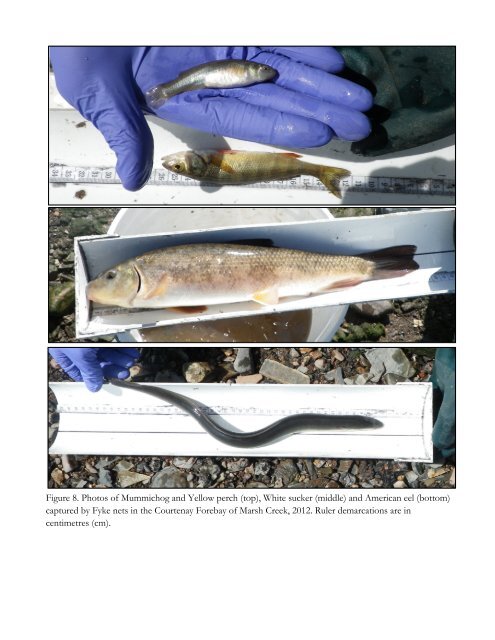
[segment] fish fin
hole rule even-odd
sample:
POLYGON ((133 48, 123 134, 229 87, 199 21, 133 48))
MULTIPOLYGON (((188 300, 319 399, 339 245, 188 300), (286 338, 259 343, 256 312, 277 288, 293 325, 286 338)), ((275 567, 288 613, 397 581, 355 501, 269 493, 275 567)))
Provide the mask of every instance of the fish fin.
POLYGON ((333 282, 329 285, 322 288, 318 291, 332 291, 336 289, 341 289, 354 286, 359 284, 365 280, 366 278, 353 277, 355 278, 348 278, 333 282))
POLYGON ((342 197, 340 186, 340 180, 351 175, 350 171, 334 167, 320 165, 315 174, 328 190, 338 198, 341 199, 342 197))
POLYGON ((277 156, 278 155, 294 158, 301 158, 302 156, 303 155, 293 152, 278 152, 277 156))
POLYGON ((417 248, 415 245, 399 245, 390 247, 378 251, 361 254, 359 257, 374 262, 374 272, 370 279, 383 279, 397 277, 404 275, 419 268, 418 263, 413 259, 417 248))
POLYGON ((260 291, 255 292, 252 297, 252 300, 262 305, 270 305, 277 304, 279 301, 278 289, 276 286, 260 291))
POLYGON ((206 306, 201 306, 197 305, 199 306, 184 306, 170 307, 170 309, 176 311, 180 312, 193 314, 194 313, 198 313, 206 311, 208 307, 206 306))
POLYGON ((209 163, 219 168, 226 173, 234 175, 236 172, 235 168, 231 166, 226 162, 224 162, 223 157, 224 154, 237 153, 230 151, 221 151, 211 155, 209 158, 209 163))
POLYGON ((155 287, 150 290, 143 295, 139 295, 145 300, 149 300, 151 298, 161 296, 165 294, 167 290, 168 286, 168 279, 166 275, 163 275, 155 287))

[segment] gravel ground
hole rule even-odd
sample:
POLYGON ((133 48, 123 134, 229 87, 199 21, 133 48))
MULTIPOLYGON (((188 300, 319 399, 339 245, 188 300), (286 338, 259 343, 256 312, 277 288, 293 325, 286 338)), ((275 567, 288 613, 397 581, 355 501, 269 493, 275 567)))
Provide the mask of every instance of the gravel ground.
MULTIPOLYGON (((370 305, 352 305, 340 330, 333 339, 337 342, 452 342, 455 338, 455 294, 388 301, 382 307, 378 302, 370 305)), ((118 208, 59 208, 49 210, 49 275, 50 287, 49 342, 75 342, 74 294, 73 290, 74 272, 73 237, 105 233, 110 223, 118 212, 118 208)), ((369 215, 374 213, 374 209, 336 208, 332 209, 333 215, 369 215)), ((106 340, 101 338, 94 341, 106 340)))
MULTIPOLYGON (((65 456, 48 455, 48 488, 279 488, 453 488, 455 484, 455 464, 453 460, 438 460, 436 464, 401 462, 391 460, 234 458, 217 458, 122 456, 65 456)), ((279 364, 285 380, 291 383, 294 376, 307 376, 311 384, 354 383, 363 381, 370 366, 365 354, 368 349, 335 346, 326 348, 300 347, 235 349, 226 347, 183 348, 167 347, 147 347, 142 349, 140 360, 132 372, 136 381, 185 382, 185 375, 197 382, 239 383, 244 376, 255 376, 259 384, 273 384, 272 380, 261 374, 271 361, 279 364)), ((431 348, 416 348, 402 349, 391 347, 397 360, 404 356, 404 377, 412 381, 427 381, 431 372, 435 350, 431 348)), ((53 440, 58 422, 55 396, 49 391, 49 439, 53 440)), ((68 376, 51 361, 49 365, 49 381, 69 380, 68 376)), ((378 384, 392 383, 397 378, 384 374, 378 384)))

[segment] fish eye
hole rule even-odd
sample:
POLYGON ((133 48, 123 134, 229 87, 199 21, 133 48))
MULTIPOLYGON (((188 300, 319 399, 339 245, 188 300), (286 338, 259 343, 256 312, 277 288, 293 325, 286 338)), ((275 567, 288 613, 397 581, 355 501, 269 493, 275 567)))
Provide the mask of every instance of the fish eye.
POLYGON ((180 164, 175 164, 173 167, 176 171, 180 171, 182 167, 182 165, 180 164))
POLYGON ((110 280, 114 279, 116 276, 117 275, 115 270, 110 270, 112 271, 108 271, 105 275, 105 279, 110 280))

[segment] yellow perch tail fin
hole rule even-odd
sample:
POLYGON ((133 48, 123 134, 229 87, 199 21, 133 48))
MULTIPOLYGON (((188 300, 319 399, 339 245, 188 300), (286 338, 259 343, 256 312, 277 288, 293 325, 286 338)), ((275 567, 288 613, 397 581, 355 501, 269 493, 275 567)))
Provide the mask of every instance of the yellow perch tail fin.
POLYGON ((335 167, 325 166, 320 166, 316 176, 325 186, 333 194, 340 199, 342 198, 340 186, 340 180, 351 175, 350 171, 344 169, 340 169, 335 167))

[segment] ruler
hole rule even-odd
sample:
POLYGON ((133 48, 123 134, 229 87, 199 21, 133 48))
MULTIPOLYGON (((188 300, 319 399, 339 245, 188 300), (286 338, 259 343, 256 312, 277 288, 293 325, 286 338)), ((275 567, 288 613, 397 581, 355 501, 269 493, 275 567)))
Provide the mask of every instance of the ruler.
MULTIPOLYGON (((73 405, 61 404, 57 406, 57 413, 104 415, 112 414, 119 415, 155 415, 186 416, 190 414, 173 405, 156 405, 129 407, 121 407, 110 405, 73 405)), ((214 405, 204 408, 205 413, 210 415, 227 416, 284 416, 308 413, 312 414, 333 415, 342 415, 342 411, 333 411, 328 408, 309 407, 287 408, 247 407, 220 405, 214 405)), ((378 410, 374 409, 370 412, 362 412, 346 411, 346 415, 356 415, 391 416, 400 417, 409 416, 410 412, 406 410, 398 413, 397 409, 393 410, 382 409, 378 410)))
MULTIPOLYGON (((444 178, 437 178, 433 179, 421 178, 374 176, 358 176, 352 175, 340 181, 341 192, 382 193, 417 195, 455 196, 455 180, 444 178)), ((98 167, 81 167, 50 163, 49 168, 49 183, 89 185, 93 184, 122 184, 114 168, 98 167)), ((316 191, 327 191, 326 187, 316 178, 311 176, 301 176, 285 180, 266 181, 242 186, 250 188, 311 190, 316 191)), ((186 187, 200 185, 199 181, 169 171, 163 168, 153 169, 147 185, 157 185, 186 187)))

